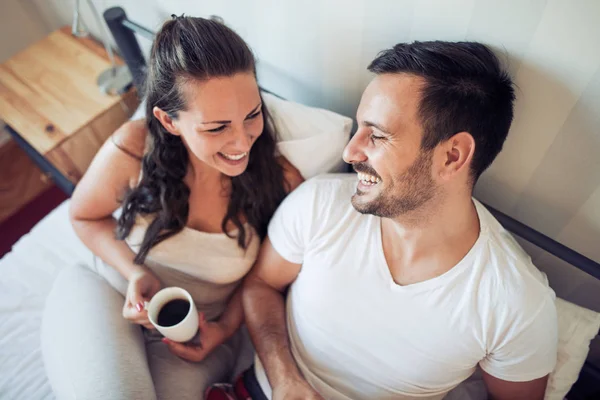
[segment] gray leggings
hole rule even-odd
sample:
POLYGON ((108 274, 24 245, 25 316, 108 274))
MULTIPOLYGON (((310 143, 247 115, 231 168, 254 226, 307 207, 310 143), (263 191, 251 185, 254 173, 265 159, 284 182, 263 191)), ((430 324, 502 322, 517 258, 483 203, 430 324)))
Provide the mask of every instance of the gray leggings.
POLYGON ((53 390, 58 399, 75 399, 79 400, 96 399, 109 400, 129 399, 188 399, 199 400, 203 398, 206 387, 215 382, 227 381, 236 361, 237 347, 235 339, 220 346, 200 363, 189 363, 172 354, 160 340, 160 336, 131 323, 124 319, 121 313, 124 301, 123 295, 113 288, 102 276, 82 265, 65 269, 59 275, 47 300, 42 325, 42 349, 45 366, 53 390))

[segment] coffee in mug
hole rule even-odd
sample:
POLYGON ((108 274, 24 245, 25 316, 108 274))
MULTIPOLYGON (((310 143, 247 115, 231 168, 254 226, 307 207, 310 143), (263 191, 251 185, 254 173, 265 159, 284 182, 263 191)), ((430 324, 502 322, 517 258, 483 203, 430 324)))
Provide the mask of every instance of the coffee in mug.
POLYGON ((183 321, 189 312, 190 304, 187 300, 183 299, 174 299, 164 304, 158 313, 157 323, 161 326, 166 327, 174 326, 183 321))
POLYGON ((195 337, 199 327, 199 322, 197 309, 191 296, 186 290, 178 287, 169 287, 161 290, 155 294, 147 305, 148 317, 153 326, 164 336, 169 339, 176 342, 187 342, 195 337))

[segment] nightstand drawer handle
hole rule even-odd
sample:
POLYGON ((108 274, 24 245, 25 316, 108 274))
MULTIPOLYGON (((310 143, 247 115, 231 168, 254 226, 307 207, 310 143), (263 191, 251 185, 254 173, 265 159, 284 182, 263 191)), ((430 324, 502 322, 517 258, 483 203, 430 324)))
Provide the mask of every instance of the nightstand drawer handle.
POLYGON ((40 176, 40 180, 45 184, 50 183, 48 182, 52 181, 52 178, 50 173, 42 173, 40 176))
POLYGON ((47 124, 45 128, 45 131, 49 134, 53 134, 55 132, 55 128, 53 124, 47 124))

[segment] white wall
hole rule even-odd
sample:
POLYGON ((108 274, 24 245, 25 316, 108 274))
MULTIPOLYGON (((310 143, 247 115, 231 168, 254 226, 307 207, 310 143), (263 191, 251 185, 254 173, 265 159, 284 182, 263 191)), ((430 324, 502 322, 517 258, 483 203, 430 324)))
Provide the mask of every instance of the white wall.
MULTIPOLYGON (((50 26, 51 23, 40 16, 39 10, 33 4, 16 0, 0 0, 1 4, 0 9, 0 63, 5 61, 15 54, 41 38, 51 31, 50 26)), ((0 119, 0 147, 9 140, 10 136, 4 129, 4 122, 0 119)))
POLYGON ((0 64, 32 43, 42 38, 51 31, 45 20, 34 5, 27 1, 11 0, 1 0, 0 17, 0 64))
MULTIPOLYGON (((595 260, 600 262, 600 0, 517 0, 503 1, 481 0, 363 0, 344 1, 212 0, 93 0, 100 10, 120 4, 135 21, 154 29, 173 13, 202 16, 219 15, 248 41, 259 58, 262 84, 288 98, 314 105, 325 107, 353 116, 362 91, 370 77, 365 68, 378 51, 401 41, 436 39, 451 40, 477 40, 491 45, 506 60, 519 88, 516 118, 504 151, 478 184, 476 194, 481 199, 595 260)), ((553 259, 527 246, 540 267, 546 270, 559 295, 600 311, 600 303, 592 295, 600 285, 573 270, 565 274, 565 267, 553 259)), ((49 25, 56 27, 70 23, 72 2, 65 0, 30 0, 37 4, 49 25)), ((97 34, 97 26, 84 5, 83 13, 89 27, 97 34)))

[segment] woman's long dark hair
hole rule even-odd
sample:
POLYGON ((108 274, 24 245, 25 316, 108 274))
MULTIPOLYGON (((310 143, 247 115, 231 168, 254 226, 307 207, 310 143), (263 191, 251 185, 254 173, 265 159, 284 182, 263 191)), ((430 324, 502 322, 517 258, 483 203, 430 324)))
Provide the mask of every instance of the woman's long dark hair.
MULTIPOLYGON (((129 235, 138 215, 152 214, 156 215, 148 227, 134 262, 141 265, 153 246, 179 232, 185 227, 188 218, 190 190, 184 182, 189 163, 188 153, 180 137, 170 134, 153 115, 153 107, 158 107, 175 120, 178 116, 178 112, 186 107, 181 88, 188 80, 206 80, 213 77, 230 76, 240 72, 255 72, 255 62, 252 52, 240 36, 219 21, 183 16, 174 18, 165 23, 156 36, 151 52, 147 77, 145 82, 146 118, 149 142, 142 160, 142 175, 138 185, 127 192, 123 200, 122 212, 117 224, 117 238, 123 240, 129 235)), ((231 178, 231 191, 227 212, 222 223, 222 230, 227 233, 226 225, 231 221, 238 229, 237 240, 239 247, 246 248, 248 236, 241 219, 242 215, 256 231, 262 240, 266 235, 267 225, 276 208, 285 196, 283 171, 275 157, 275 136, 274 127, 269 121, 269 115, 263 101, 264 130, 253 145, 246 171, 239 176, 231 178)))

